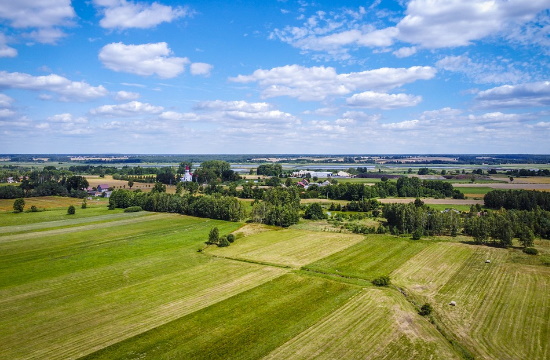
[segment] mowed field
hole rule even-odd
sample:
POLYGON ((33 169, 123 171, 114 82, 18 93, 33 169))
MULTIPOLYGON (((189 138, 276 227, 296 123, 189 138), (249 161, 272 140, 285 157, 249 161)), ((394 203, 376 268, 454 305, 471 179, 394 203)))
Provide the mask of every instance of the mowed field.
MULTIPOLYGON (((518 255, 518 251, 477 246, 446 240, 412 240, 385 235, 366 236, 295 229, 280 229, 259 225, 234 223, 169 214, 112 212, 103 208, 76 209, 78 217, 67 217, 65 209, 34 213, 0 213, 0 355, 2 359, 378 359, 461 359, 468 353, 483 359, 547 359, 549 355, 550 307, 550 268, 518 255), (227 248, 206 247, 204 242, 213 226, 218 226, 221 235, 238 233, 236 241, 227 248), (434 308, 433 321, 439 328, 418 314, 414 303, 429 302, 434 308), (369 281, 378 276, 388 274, 394 286, 376 289, 369 281), (458 303, 455 307, 447 305, 452 299, 458 303)), ((547 256, 550 251, 547 241, 538 241, 537 245, 547 256)))

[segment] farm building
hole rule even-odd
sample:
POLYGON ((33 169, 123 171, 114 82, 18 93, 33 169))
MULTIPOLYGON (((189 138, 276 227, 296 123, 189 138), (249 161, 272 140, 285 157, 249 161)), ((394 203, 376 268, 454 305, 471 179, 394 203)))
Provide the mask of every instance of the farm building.
POLYGON ((111 187, 107 184, 101 184, 97 186, 97 191, 100 192, 104 192, 109 191, 107 190, 111 187))
POLYGON ((301 170, 297 172, 293 172, 292 175, 294 177, 301 177, 301 178, 305 177, 309 174, 311 178, 315 177, 320 178, 328 178, 333 176, 333 172, 320 172, 305 170, 301 170))

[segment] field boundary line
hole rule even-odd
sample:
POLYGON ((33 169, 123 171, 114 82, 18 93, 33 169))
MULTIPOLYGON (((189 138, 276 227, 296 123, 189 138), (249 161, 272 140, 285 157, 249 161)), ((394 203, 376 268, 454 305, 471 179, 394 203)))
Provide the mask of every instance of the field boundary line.
POLYGON ((298 270, 298 268, 295 268, 289 265, 272 263, 269 262, 259 261, 247 259, 232 257, 217 255, 204 253, 201 251, 204 255, 215 258, 230 260, 234 261, 247 263, 266 266, 281 268, 286 269, 291 269, 298 270))

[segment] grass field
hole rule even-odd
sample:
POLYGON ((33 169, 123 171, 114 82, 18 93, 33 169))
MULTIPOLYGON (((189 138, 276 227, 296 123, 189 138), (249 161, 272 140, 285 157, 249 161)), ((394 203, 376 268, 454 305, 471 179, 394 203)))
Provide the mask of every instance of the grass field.
POLYGON ((459 242, 469 240, 463 237, 415 241, 387 235, 358 235, 299 229, 280 229, 263 225, 234 223, 169 214, 119 212, 99 208, 77 209, 75 217, 67 218, 66 208, 36 213, 0 213, 0 249, 0 359, 409 359, 460 359, 470 353, 478 359, 547 359, 550 355, 550 267, 543 264, 550 253, 550 241, 537 239, 536 246, 542 254, 532 258, 517 249, 501 249, 459 242), (204 243, 212 226, 217 226, 221 234, 236 233, 238 239, 227 248, 205 247, 204 243), (390 275, 393 285, 387 288, 376 288, 368 282, 379 275, 390 275), (432 322, 417 314, 417 306, 426 301, 433 306, 432 322))
POLYGON ((363 236, 358 235, 324 232, 308 231, 302 230, 285 229, 275 231, 263 232, 251 237, 246 237, 235 241, 235 243, 228 248, 219 248, 211 247, 206 252, 210 254, 221 256, 293 267, 299 267, 307 264, 349 247, 361 241, 363 236))
MULTIPOLYGON (((50 196, 45 197, 37 197, 25 198, 25 210, 30 209, 33 205, 40 209, 45 209, 66 208, 71 205, 79 208, 82 203, 82 199, 68 197, 50 196)), ((13 211, 13 207, 14 199, 0 199, 0 211, 13 211)), ((108 200, 98 198, 93 200, 88 200, 88 206, 93 206, 97 205, 106 206, 108 200)))

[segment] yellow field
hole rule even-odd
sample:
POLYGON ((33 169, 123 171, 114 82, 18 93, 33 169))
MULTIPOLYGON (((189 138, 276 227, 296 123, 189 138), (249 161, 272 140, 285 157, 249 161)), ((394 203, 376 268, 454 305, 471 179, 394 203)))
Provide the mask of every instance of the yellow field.
MULTIPOLYGON (((75 206, 80 206, 82 203, 82 199, 66 197, 48 196, 46 197, 37 197, 25 198, 25 210, 30 209, 30 207, 34 205, 39 209, 45 209, 60 208, 67 207, 71 205, 75 206)), ((0 211, 13 211, 13 207, 14 199, 0 199, 0 211)), ((93 204, 92 200, 87 202, 89 205, 93 204)))

